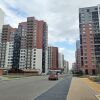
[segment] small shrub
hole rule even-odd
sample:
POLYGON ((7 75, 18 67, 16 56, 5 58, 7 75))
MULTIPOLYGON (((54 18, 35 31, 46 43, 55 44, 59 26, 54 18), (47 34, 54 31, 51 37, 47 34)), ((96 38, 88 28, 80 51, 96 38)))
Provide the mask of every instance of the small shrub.
POLYGON ((89 79, 95 82, 96 82, 100 81, 100 76, 90 76, 89 79))

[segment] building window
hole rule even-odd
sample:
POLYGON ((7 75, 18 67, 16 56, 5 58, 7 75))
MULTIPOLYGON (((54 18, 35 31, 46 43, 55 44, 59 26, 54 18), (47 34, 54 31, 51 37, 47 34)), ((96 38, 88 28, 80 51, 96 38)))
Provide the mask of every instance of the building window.
POLYGON ((35 60, 36 60, 36 58, 32 59, 35 60))
POLYGON ((82 33, 85 34, 85 32, 82 33))
POLYGON ((89 26, 92 26, 90 23, 89 26))
POLYGON ((87 64, 87 61, 85 61, 85 64, 87 64))
POLYGON ((86 68, 89 66, 85 65, 86 68))
POLYGON ((89 29, 92 30, 91 26, 89 29))
POLYGON ((90 31, 90 34, 92 34, 92 31, 90 31))
POLYGON ((97 10, 97 8, 94 9, 97 10))
POLYGON ((87 57, 86 57, 83 59, 87 60, 87 57))
POLYGON ((84 53, 85 56, 87 56, 87 53, 84 53))
POLYGON ((36 55, 33 56, 36 57, 36 55))
POLYGON ((36 49, 33 50, 36 51, 36 49))
POLYGON ((89 9, 87 9, 87 12, 89 12, 89 9))
POLYGON ((32 65, 35 66, 35 64, 32 65))
POLYGON ((84 27, 85 27, 84 23, 83 26, 84 27))

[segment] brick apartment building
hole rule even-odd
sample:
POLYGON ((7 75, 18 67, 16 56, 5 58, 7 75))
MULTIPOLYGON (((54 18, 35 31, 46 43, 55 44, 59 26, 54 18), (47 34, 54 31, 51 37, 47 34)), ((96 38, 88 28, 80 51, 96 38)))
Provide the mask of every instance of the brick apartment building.
POLYGON ((51 69, 58 69, 58 48, 56 47, 49 46, 48 49, 48 68, 51 69))
POLYGON ((47 72, 48 56, 48 28, 46 22, 45 22, 41 20, 39 21, 37 20, 33 17, 28 17, 26 22, 20 22, 17 29, 14 29, 8 25, 4 25, 3 27, 2 34, 2 52, 1 61, 0 63, 1 67, 5 67, 4 68, 9 66, 9 68, 22 69, 35 69, 39 71, 41 73, 45 73, 47 72), (13 51, 10 51, 11 55, 11 61, 9 58, 8 60, 9 56, 8 54, 9 52, 8 50, 11 50, 13 51), (5 62, 10 61, 10 65, 7 63, 5 62), (11 46, 8 45, 12 44, 11 45, 11 46))
POLYGON ((97 6, 82 8, 79 9, 79 21, 80 35, 80 39, 81 55, 81 67, 85 74, 96 74, 98 65, 100 62, 100 7, 99 5, 97 6))

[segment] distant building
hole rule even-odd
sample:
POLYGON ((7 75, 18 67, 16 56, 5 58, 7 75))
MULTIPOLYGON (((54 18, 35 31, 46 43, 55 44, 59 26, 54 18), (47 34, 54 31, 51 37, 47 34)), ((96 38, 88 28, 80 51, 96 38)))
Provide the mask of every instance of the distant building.
POLYGON ((64 55, 61 53, 59 53, 58 58, 58 67, 60 68, 64 68, 64 55))
POLYGON ((80 38, 81 54, 81 66, 85 74, 96 74, 98 66, 100 63, 100 5, 97 6, 82 8, 79 9, 79 22, 80 34, 80 38))
POLYGON ((72 70, 75 74, 77 72, 77 68, 76 63, 72 63, 72 70))
POLYGON ((65 60, 64 61, 64 73, 68 74, 69 70, 69 62, 65 60))
POLYGON ((58 47, 54 47, 50 46, 48 48, 48 68, 51 69, 58 69, 58 47))

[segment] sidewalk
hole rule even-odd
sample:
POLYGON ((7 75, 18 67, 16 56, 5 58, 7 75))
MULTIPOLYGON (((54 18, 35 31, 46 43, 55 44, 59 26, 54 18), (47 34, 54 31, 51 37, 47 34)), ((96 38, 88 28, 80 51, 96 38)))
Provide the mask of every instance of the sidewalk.
POLYGON ((6 77, 0 76, 0 80, 2 81, 3 80, 10 80, 10 79, 6 77))
POLYGON ((81 78, 81 80, 85 82, 92 90, 93 88, 93 91, 98 92, 100 93, 100 84, 96 84, 98 83, 92 81, 87 78, 81 78))
POLYGON ((0 81, 5 81, 12 80, 21 79, 19 78, 15 77, 17 78, 6 76, 0 76, 0 81))
POLYGON ((89 87, 88 86, 82 79, 78 78, 73 78, 71 84, 67 98, 67 100, 98 100, 95 95, 99 93, 95 91, 94 91, 89 87))

